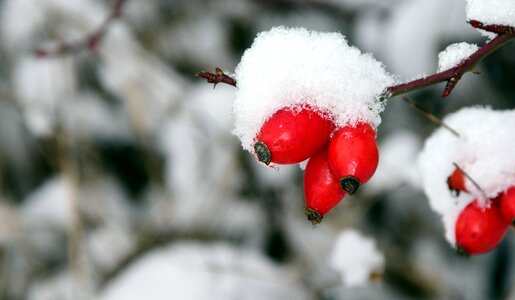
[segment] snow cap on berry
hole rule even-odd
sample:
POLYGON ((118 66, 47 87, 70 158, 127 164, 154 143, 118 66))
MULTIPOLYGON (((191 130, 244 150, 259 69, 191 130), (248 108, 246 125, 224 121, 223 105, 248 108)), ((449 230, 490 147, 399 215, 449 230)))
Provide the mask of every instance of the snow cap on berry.
POLYGON ((426 140, 423 150, 418 157, 418 165, 421 172, 423 186, 432 208, 442 216, 446 232, 446 237, 453 245, 455 242, 454 230, 456 220, 461 210, 475 198, 479 199, 479 204, 485 206, 490 205, 490 200, 511 186, 515 185, 515 158, 513 150, 515 146, 515 136, 512 131, 515 126, 515 110, 496 111, 486 107, 472 107, 462 109, 446 117, 444 122, 459 133, 460 137, 455 136, 443 127, 438 129, 426 140), (454 197, 449 190, 446 182, 448 177, 455 169, 454 162, 467 173, 479 186, 480 190, 468 179, 465 180, 465 186, 469 193, 460 193, 459 197, 454 197))
POLYGON ((310 31, 300 28, 275 27, 269 31, 258 34, 251 48, 246 50, 236 70, 236 76, 238 88, 233 109, 235 116, 235 133, 240 139, 244 148, 252 153, 252 147, 256 142, 255 138, 265 121, 282 107, 300 107, 306 104, 314 108, 340 126, 364 121, 378 127, 380 120, 379 114, 384 108, 384 104, 379 101, 378 96, 395 81, 390 74, 386 72, 382 64, 368 54, 362 54, 357 48, 349 46, 345 38, 338 33, 327 33, 310 31))
MULTIPOLYGON (((515 1, 511 0, 467 0, 466 12, 467 20, 476 20, 488 25, 500 25, 515 26, 515 1)), ((481 34, 491 37, 495 36, 495 34, 481 30, 480 29, 481 34)))

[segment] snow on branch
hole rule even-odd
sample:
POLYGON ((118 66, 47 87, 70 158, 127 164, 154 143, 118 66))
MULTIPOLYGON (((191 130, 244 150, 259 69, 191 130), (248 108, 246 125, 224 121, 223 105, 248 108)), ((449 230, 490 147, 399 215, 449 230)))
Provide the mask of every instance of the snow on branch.
POLYGON ((111 9, 110 13, 101 25, 94 31, 86 36, 82 39, 75 41, 60 43, 52 47, 39 47, 33 50, 33 54, 37 57, 43 57, 67 54, 72 53, 76 53, 84 49, 94 52, 97 48, 112 22, 120 17, 124 6, 127 2, 127 0, 116 0, 111 9))
MULTIPOLYGON (((453 89, 464 74, 469 71, 473 71, 477 63, 509 41, 515 38, 515 34, 513 32, 515 28, 511 27, 511 33, 500 34, 485 44, 476 51, 466 58, 453 68, 425 77, 408 82, 388 87, 385 94, 385 98, 388 98, 415 90, 435 84, 440 82, 447 81, 442 97, 447 97, 451 93, 453 89)), ((510 26, 502 26, 506 28, 510 26)), ((498 26, 496 25, 488 25, 491 26, 498 26)))
MULTIPOLYGON (((446 81, 447 83, 443 92, 442 97, 448 97, 453 89, 464 74, 469 71, 475 72, 476 65, 484 58, 496 50, 509 41, 515 39, 515 27, 504 25, 486 25, 476 20, 472 20, 468 22, 475 28, 481 29, 498 34, 497 36, 486 43, 464 59, 455 66, 444 71, 428 76, 411 81, 398 84, 387 87, 383 97, 385 99, 416 90, 441 82, 446 81)), ((235 79, 222 72, 218 67, 215 74, 208 72, 198 72, 197 75, 205 80, 209 83, 215 83, 213 84, 223 83, 235 86, 237 83, 235 79)))

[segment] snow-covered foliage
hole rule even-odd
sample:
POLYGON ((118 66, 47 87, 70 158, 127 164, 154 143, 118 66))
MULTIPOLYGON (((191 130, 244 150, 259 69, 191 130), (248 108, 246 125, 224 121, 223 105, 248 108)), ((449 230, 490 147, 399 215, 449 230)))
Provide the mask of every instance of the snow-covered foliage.
POLYGON ((452 68, 456 66, 480 48, 476 45, 463 42, 461 43, 457 43, 447 46, 447 48, 438 54, 438 72, 445 71, 452 68))
POLYGON ((364 236, 360 233, 354 230, 347 230, 340 233, 337 237, 329 258, 329 263, 334 269, 338 271, 345 286, 352 287, 367 285, 371 275, 381 273, 384 267, 384 255, 378 250, 374 240, 364 236))
POLYGON ((178 299, 229 299, 243 295, 247 299, 306 299, 298 285, 292 283, 291 275, 285 269, 278 267, 261 255, 252 251, 240 249, 224 244, 205 245, 196 243, 182 243, 154 251, 141 258, 138 262, 129 268, 124 274, 108 285, 98 298, 104 300, 124 300, 148 298, 153 299, 170 299, 170 295, 178 299))
POLYGON ((480 199, 483 205, 490 205, 489 200, 515 184, 515 158, 512 151, 515 146, 515 137, 512 131, 515 126, 515 110, 500 111, 485 107, 472 107, 463 109, 446 117, 444 122, 459 133, 459 138, 444 128, 439 128, 427 139, 418 159, 424 190, 429 199, 432 208, 442 216, 446 231, 446 237, 452 244, 455 240, 454 231, 455 221, 460 211, 474 199, 480 199), (469 193, 461 193, 458 198, 452 195, 447 185, 447 177, 451 175, 455 168, 454 162, 461 168, 480 186, 480 191, 469 179, 464 182, 469 193))
POLYGON ((362 54, 357 48, 349 46, 345 38, 337 33, 329 33, 311 32, 301 28, 290 28, 278 27, 259 34, 251 47, 244 54, 236 70, 238 85, 234 107, 236 121, 234 133, 241 139, 243 148, 250 151, 257 135, 263 123, 281 108, 308 105, 318 110, 324 115, 333 120, 338 127, 348 124, 355 124, 360 121, 378 126, 380 122, 379 114, 384 108, 384 104, 378 98, 385 88, 394 82, 392 76, 385 71, 381 63, 377 61, 369 54, 362 54))

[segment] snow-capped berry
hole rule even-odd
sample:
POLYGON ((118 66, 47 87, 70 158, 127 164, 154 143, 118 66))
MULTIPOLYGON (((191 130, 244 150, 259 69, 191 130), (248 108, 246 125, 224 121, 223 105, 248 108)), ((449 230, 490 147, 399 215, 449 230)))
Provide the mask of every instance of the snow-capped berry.
POLYGON ((500 209, 503 215, 507 221, 513 223, 511 224, 515 226, 515 185, 502 193, 498 198, 500 209))
POLYGON ((354 194, 362 184, 366 183, 373 175, 377 167, 379 157, 375 131, 369 124, 363 123, 359 123, 354 126, 346 126, 338 129, 329 144, 328 153, 328 158, 331 169, 333 173, 339 180, 341 187, 349 194, 354 194))
POLYGON ((334 129, 333 123, 308 106, 290 108, 286 107, 278 111, 269 119, 263 125, 257 137, 257 143, 255 143, 254 148, 258 160, 268 165, 272 162, 278 164, 288 164, 299 163, 307 159, 316 153, 329 141, 330 135, 334 129))
POLYGON ((504 236, 509 226, 509 224, 503 216, 499 207, 495 201, 491 203, 489 207, 481 207, 476 199, 463 209, 457 219, 455 228, 456 242, 456 248, 459 253, 470 255, 482 254, 492 250, 498 245, 504 236))
POLYGON ((314 225, 320 223, 324 215, 337 205, 345 196, 345 192, 341 189, 338 181, 331 171, 328 162, 327 147, 325 147, 312 157, 309 160, 304 173, 304 193, 306 204, 305 212, 306 216, 314 225))
POLYGON ((457 168, 453 171, 453 172, 447 179, 447 184, 449 189, 454 195, 459 196, 460 192, 467 192, 467 190, 465 186, 465 176, 461 169, 457 168))

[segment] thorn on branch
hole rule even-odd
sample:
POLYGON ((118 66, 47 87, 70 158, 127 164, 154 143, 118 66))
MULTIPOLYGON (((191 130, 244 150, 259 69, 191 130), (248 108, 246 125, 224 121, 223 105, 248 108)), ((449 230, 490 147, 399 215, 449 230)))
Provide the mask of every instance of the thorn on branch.
POLYGON ((446 98, 445 97, 449 96, 452 91, 460 79, 462 75, 456 74, 457 75, 453 76, 448 80, 443 93, 442 96, 442 97, 446 98))
POLYGON ((215 88, 218 83, 223 83, 237 87, 236 86, 237 81, 233 78, 224 73, 221 69, 217 67, 214 74, 206 71, 197 72, 196 75, 204 79, 209 83, 213 83, 215 88))
POLYGON ((472 27, 499 34, 504 34, 515 35, 515 28, 510 26, 502 25, 487 25, 479 21, 475 20, 470 20, 469 23, 472 27))

